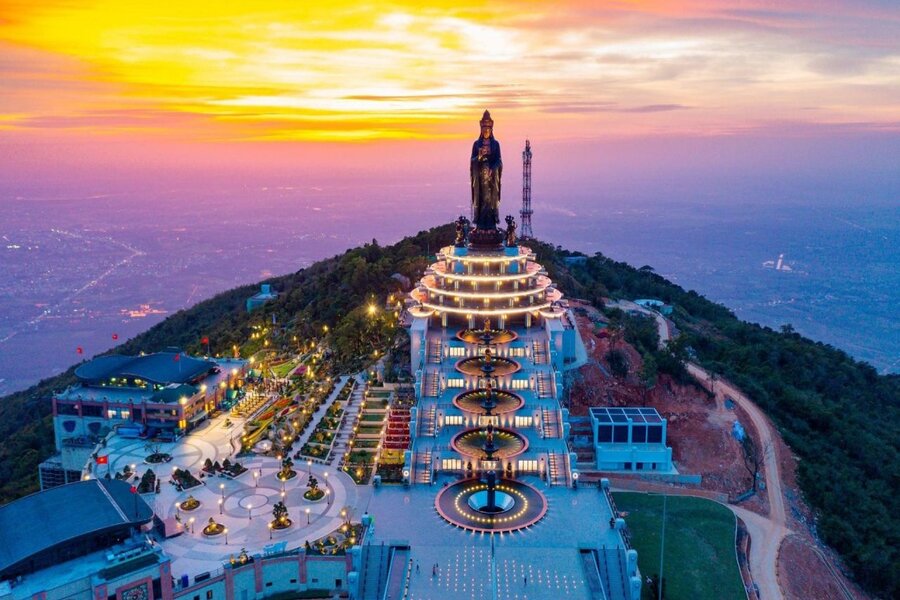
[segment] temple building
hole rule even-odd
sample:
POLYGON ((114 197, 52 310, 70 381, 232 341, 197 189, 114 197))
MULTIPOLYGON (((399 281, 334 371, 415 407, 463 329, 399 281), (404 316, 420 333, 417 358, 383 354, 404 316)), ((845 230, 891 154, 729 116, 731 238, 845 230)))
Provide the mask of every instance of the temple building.
MULTIPOLYGON (((564 372, 582 365, 588 359, 571 311, 531 249, 518 243, 514 218, 505 217, 506 228, 499 228, 500 146, 493 136, 493 121, 486 110, 471 154, 472 221, 462 215, 456 223, 456 240, 436 253, 436 260, 411 292, 408 313, 411 370, 415 374, 416 404, 410 411, 410 447, 405 456, 403 476, 409 491, 377 487, 368 507, 376 522, 375 539, 403 539, 391 548, 404 560, 432 562, 432 578, 411 577, 405 583, 412 598, 507 597, 555 598, 572 597, 612 600, 639 600, 642 580, 624 522, 614 507, 606 479, 580 492, 576 456, 568 447, 569 414, 561 405, 564 392, 564 372), (437 527, 427 510, 428 504, 452 529, 437 527), (400 504, 410 509, 395 517, 392 508, 400 504), (500 535, 525 530, 522 536, 500 535)), ((363 580, 358 593, 360 598, 376 597, 363 580)), ((370 548, 362 548, 363 566, 371 562, 370 548)))
POLYGON ((39 472, 42 489, 80 480, 99 441, 114 431, 120 436, 174 440, 180 438, 206 420, 212 412, 228 405, 244 375, 246 362, 239 360, 196 358, 174 348, 166 351, 138 356, 108 355, 92 359, 76 368, 77 383, 53 396, 52 403, 55 443, 58 453, 40 464, 39 472))

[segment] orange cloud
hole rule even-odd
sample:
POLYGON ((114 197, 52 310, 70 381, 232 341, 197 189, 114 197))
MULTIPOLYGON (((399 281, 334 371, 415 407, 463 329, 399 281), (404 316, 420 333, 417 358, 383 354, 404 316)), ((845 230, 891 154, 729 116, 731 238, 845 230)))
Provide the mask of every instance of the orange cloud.
POLYGON ((181 1, 177 5, 100 0, 0 2, 0 73, 6 85, 0 96, 0 128, 113 135, 123 134, 206 141, 361 141, 383 139, 428 139, 471 135, 473 118, 485 107, 501 108, 506 123, 544 138, 724 131, 782 120, 810 120, 829 124, 895 121, 900 52, 889 31, 897 16, 876 1, 859 5, 835 2, 827 15, 813 1, 728 3, 705 0, 664 1, 435 3, 423 10, 417 2, 329 2, 327 9, 311 3, 181 1))

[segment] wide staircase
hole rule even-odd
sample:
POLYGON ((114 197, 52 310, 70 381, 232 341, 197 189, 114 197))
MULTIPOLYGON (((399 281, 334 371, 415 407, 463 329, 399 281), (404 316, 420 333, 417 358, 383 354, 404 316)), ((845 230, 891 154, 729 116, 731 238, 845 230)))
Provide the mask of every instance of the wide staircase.
POLYGON ((584 576, 585 584, 590 595, 591 600, 608 600, 602 579, 599 569, 597 554, 596 550, 586 549, 581 549, 579 553, 580 555, 584 576))
POLYGON ((436 409, 433 405, 427 409, 422 411, 419 418, 419 424, 418 437, 435 437, 436 421, 436 409))
POLYGON ((382 543, 377 545, 369 544, 364 545, 362 551, 362 568, 360 589, 359 600, 382 600, 386 586, 392 553, 392 547, 382 543))
POLYGON ((441 339, 436 339, 428 342, 427 362, 433 364, 440 364, 442 361, 442 349, 443 345, 441 339))
POLYGON ((548 364, 548 354, 546 344, 546 342, 541 340, 533 340, 532 345, 532 351, 534 359, 534 363, 537 365, 548 364))
POLYGON ((544 438, 557 438, 561 437, 561 430, 557 411, 553 410, 548 410, 545 408, 541 409, 542 432, 544 438))
POLYGON ((577 454, 577 463, 594 468, 596 459, 595 448, 593 444, 593 433, 591 423, 588 417, 577 417, 569 417, 571 428, 569 439, 569 447, 577 454))
POLYGON ((537 374, 537 394, 539 398, 548 398, 552 397, 552 389, 550 375, 547 373, 541 372, 537 374))
POLYGON ((610 599, 627 599, 627 594, 625 552, 624 548, 618 547, 614 548, 602 548, 596 552, 601 580, 610 599))
POLYGON ((565 455, 561 453, 551 452, 548 457, 549 477, 549 481, 550 485, 568 485, 568 473, 566 467, 566 460, 565 455))
MULTIPOLYGON (((332 450, 328 459, 328 464, 332 465, 339 459, 339 465, 343 467, 345 455, 349 447, 349 441, 353 434, 353 427, 357 420, 364 398, 364 386, 357 383, 354 388, 348 401, 344 407, 344 414, 338 431, 337 431, 332 450)), ((306 434, 306 440, 311 435, 313 430, 311 428, 306 434)))
POLYGON ((396 599, 400 600, 408 598, 408 587, 407 583, 411 577, 413 564, 410 555, 410 550, 407 545, 406 547, 394 547, 391 561, 391 565, 388 576, 387 586, 384 597, 390 599, 396 599))
POLYGON ((436 372, 425 372, 424 377, 423 394, 428 397, 438 397, 440 386, 439 374, 436 372))
POLYGON ((432 480, 431 468, 432 458, 432 452, 430 448, 421 452, 416 452, 415 475, 415 483, 430 484, 432 480))

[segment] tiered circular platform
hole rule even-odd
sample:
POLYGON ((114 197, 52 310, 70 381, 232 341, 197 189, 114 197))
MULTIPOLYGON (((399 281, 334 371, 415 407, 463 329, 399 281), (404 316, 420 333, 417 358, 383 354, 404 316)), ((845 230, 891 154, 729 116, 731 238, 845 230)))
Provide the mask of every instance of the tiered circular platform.
MULTIPOLYGON (((472 428, 460 432, 451 439, 451 448, 469 457, 486 460, 487 456, 483 448, 487 440, 488 431, 484 428, 472 428)), ((493 440, 496 450, 493 454, 494 459, 506 459, 519 455, 527 449, 528 441, 526 437, 510 429, 502 428, 495 428, 493 440)))
POLYGON ((479 322, 485 318, 499 318, 501 330, 506 320, 517 315, 537 315, 563 297, 554 287, 542 267, 534 261, 534 254, 529 248, 522 246, 485 250, 447 246, 438 255, 438 261, 432 265, 411 295, 421 307, 445 314, 453 314, 468 318, 472 327, 476 318, 479 322))
POLYGON ((538 490, 527 484, 515 480, 501 479, 496 488, 496 509, 487 510, 487 485, 478 479, 465 479, 457 482, 443 489, 435 498, 435 506, 439 514, 451 524, 472 531, 490 533, 498 533, 515 531, 535 524, 545 515, 547 508, 546 499, 538 490))
MULTIPOLYGON (((488 364, 483 356, 476 356, 463 359, 456 363, 455 368, 459 371, 467 375, 476 376, 481 376, 485 374, 485 368, 488 364)), ((520 370, 521 366, 517 361, 503 357, 492 357, 490 361, 490 375, 498 377, 512 374, 520 370)))
MULTIPOLYGON (((459 394, 453 399, 453 405, 464 411, 480 415, 486 415, 488 411, 481 405, 487 397, 488 392, 484 387, 459 394)), ((517 410, 523 406, 524 402, 523 398, 517 394, 504 390, 493 390, 495 406, 491 410, 491 415, 499 415, 517 410)))
MULTIPOLYGON (((506 329, 499 330, 495 329, 491 329, 487 333, 489 337, 489 343, 495 345, 505 344, 513 341, 517 339, 518 335, 513 331, 506 329)), ((485 332, 483 329, 464 329, 457 332, 456 336, 460 340, 467 343, 480 344, 484 344, 485 332)))

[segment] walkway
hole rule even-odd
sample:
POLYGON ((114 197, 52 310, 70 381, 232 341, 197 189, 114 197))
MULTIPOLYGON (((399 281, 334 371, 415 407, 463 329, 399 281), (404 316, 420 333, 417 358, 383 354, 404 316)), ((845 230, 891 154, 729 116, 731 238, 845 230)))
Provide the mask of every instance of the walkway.
POLYGON ((302 448, 308 441, 322 417, 325 416, 326 412, 332 405, 335 401, 344 385, 350 376, 341 376, 336 382, 335 387, 332 392, 326 400, 316 411, 311 417, 309 425, 303 433, 294 444, 294 448, 302 448))
POLYGON ((344 412, 341 422, 335 436, 334 444, 328 462, 330 465, 334 464, 337 457, 340 457, 339 466, 343 466, 343 459, 349 447, 349 440, 357 421, 357 417, 361 410, 361 407, 364 400, 365 382, 362 377, 364 371, 354 376, 356 384, 344 408, 344 412))

